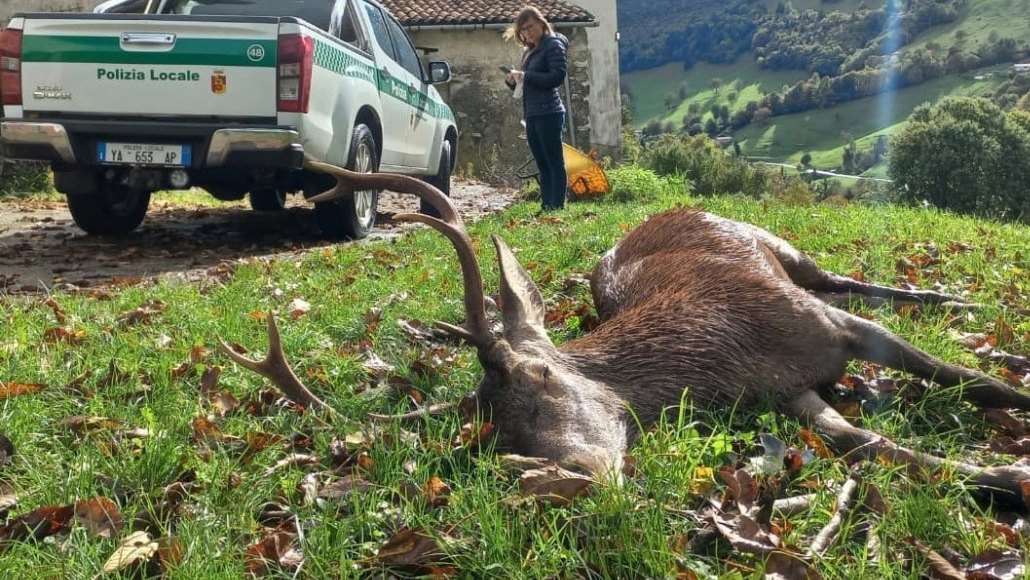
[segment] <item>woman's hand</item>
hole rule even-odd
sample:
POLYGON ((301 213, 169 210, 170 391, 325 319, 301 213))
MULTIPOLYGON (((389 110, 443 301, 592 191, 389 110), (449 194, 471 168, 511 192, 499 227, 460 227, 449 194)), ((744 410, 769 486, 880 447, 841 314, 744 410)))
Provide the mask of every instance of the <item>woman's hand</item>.
POLYGON ((510 84, 516 84, 522 81, 524 77, 524 72, 517 70, 512 70, 506 74, 506 81, 510 84))

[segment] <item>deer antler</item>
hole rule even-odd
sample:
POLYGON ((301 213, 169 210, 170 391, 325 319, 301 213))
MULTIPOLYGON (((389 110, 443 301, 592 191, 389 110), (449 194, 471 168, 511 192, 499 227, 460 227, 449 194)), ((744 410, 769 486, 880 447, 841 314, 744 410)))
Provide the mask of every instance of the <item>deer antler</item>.
POLYGON ((293 401, 306 407, 329 410, 335 414, 334 410, 309 390, 294 373, 287 362, 275 320, 274 314, 270 311, 267 317, 268 325, 269 347, 265 358, 259 362, 247 358, 238 353, 227 343, 219 338, 219 344, 223 353, 236 363, 270 380, 293 401))
POLYGON ((471 242, 461 218, 447 196, 426 182, 405 175, 380 173, 359 173, 332 165, 311 160, 305 160, 304 167, 309 170, 323 172, 336 177, 338 185, 308 200, 312 202, 322 202, 334 200, 352 191, 366 189, 386 189, 394 192, 412 194, 427 202, 435 208, 440 217, 436 218, 423 214, 403 213, 394 217, 397 221, 419 222, 429 226, 446 236, 452 243, 458 255, 463 278, 466 321, 461 327, 438 321, 436 325, 450 334, 461 338, 476 347, 487 345, 492 338, 486 315, 481 274, 471 242))

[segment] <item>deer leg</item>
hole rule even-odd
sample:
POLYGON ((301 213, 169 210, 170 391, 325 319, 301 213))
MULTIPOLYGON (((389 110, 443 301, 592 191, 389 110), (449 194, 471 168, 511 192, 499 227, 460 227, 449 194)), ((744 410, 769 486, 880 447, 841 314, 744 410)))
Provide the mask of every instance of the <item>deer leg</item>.
POLYGON ((926 471, 949 470, 968 477, 979 493, 989 494, 996 501, 1021 508, 1027 508, 1020 483, 1030 482, 1030 470, 1017 466, 1001 466, 984 468, 907 449, 874 432, 856 427, 850 423, 812 390, 806 390, 785 405, 785 411, 809 424, 829 442, 831 447, 849 459, 861 458, 872 461, 883 458, 895 464, 906 464, 912 475, 919 476, 926 471))
POLYGON ((839 310, 833 310, 834 316, 849 335, 849 347, 853 358, 867 360, 910 373, 945 386, 963 386, 962 398, 982 407, 1030 409, 1030 394, 1019 391, 996 379, 978 371, 943 361, 921 350, 875 323, 839 310))
POLYGON ((760 228, 753 227, 752 233, 766 250, 772 254, 783 270, 796 285, 814 292, 850 294, 875 297, 896 301, 923 304, 964 304, 961 298, 938 292, 927 290, 908 290, 872 284, 856 280, 824 270, 812 259, 783 240, 760 228))
MULTIPOLYGON (((821 301, 834 307, 845 308, 852 303, 856 302, 870 308, 878 308, 887 305, 895 307, 909 305, 922 305, 927 303, 925 299, 911 300, 896 295, 892 297, 870 295, 847 291, 841 292, 819 291, 813 291, 812 295, 821 301)), ((936 305, 944 307, 954 312, 975 311, 982 307, 978 304, 950 301, 933 303, 936 305)))

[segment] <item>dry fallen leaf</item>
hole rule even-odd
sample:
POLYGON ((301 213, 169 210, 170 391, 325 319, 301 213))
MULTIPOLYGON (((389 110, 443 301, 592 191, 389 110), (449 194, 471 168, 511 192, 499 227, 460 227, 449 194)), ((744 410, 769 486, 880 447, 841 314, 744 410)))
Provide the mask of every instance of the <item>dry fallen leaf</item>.
POLYGON ((9 541, 42 540, 50 536, 65 532, 69 529, 74 511, 71 505, 59 506, 41 507, 27 514, 16 517, 0 528, 0 546, 9 541))
POLYGON ((159 545, 146 531, 138 531, 132 533, 121 541, 116 549, 104 564, 103 574, 113 574, 121 571, 130 566, 143 565, 150 561, 159 549, 159 545))
POLYGON ((298 559, 292 546, 294 534, 282 531, 277 531, 265 537, 260 541, 248 547, 246 551, 245 571, 250 575, 256 577, 261 577, 281 569, 285 569, 289 566, 299 566, 301 559, 298 559))
POLYGON ((910 536, 904 539, 905 541, 915 547, 916 551, 925 559, 933 578, 937 580, 966 580, 966 576, 958 570, 939 553, 923 543, 919 539, 910 536))
POLYGON ((123 527, 123 518, 118 508, 112 500, 102 497, 99 497, 77 502, 74 505, 74 521, 96 535, 109 539, 120 533, 123 527))
POLYGON ((11 382, 0 382, 0 400, 2 400, 18 396, 25 395, 37 392, 45 388, 44 384, 11 382))
POLYGON ((525 495, 534 497, 537 501, 551 504, 558 507, 570 504, 575 497, 585 494, 594 480, 587 476, 567 470, 557 465, 552 465, 544 468, 529 470, 523 473, 520 479, 520 491, 525 495))
POLYGON ((312 305, 308 302, 300 298, 294 298, 287 307, 289 315, 292 319, 296 319, 304 315, 311 309, 312 305))
POLYGON ((451 492, 451 488, 438 477, 433 476, 422 486, 422 495, 430 507, 439 507, 448 505, 451 492))
POLYGON ((45 330, 43 334, 44 341, 49 343, 60 342, 66 342, 73 345, 78 345, 84 342, 86 334, 85 330, 76 330, 60 327, 56 327, 45 330))
MULTIPOLYGON (((444 557, 439 540, 421 528, 403 528, 387 541, 377 552, 376 559, 381 563, 400 566, 423 566, 440 562, 444 557)), ((440 534, 440 538, 446 538, 454 529, 447 529, 440 534)))

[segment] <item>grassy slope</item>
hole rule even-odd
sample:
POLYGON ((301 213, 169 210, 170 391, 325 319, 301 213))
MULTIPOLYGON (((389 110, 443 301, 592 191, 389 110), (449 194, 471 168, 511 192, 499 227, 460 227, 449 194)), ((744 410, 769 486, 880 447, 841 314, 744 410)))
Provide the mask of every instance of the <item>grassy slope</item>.
POLYGON ((861 148, 870 148, 878 135, 891 135, 899 129, 913 109, 924 102, 933 102, 949 95, 970 95, 981 94, 997 84, 998 80, 972 81, 957 77, 946 77, 923 84, 865 99, 846 103, 838 107, 775 117, 764 128, 753 124, 734 134, 740 145, 747 156, 797 162, 805 151, 813 153, 813 166, 830 168, 840 164, 844 146, 853 138, 861 148))
MULTIPOLYGON (((747 127, 737 135, 748 155, 795 163, 805 151, 812 153, 814 165, 825 168, 839 165, 843 149, 849 139, 854 139, 865 148, 880 134, 892 134, 899 129, 913 108, 924 102, 933 102, 948 95, 978 95, 993 89, 997 80, 975 81, 972 73, 940 79, 891 93, 889 102, 884 96, 859 100, 833 109, 777 117, 767 128, 747 127)), ((731 110, 757 98, 760 92, 779 90, 782 86, 809 77, 802 71, 765 71, 758 68, 750 57, 744 56, 731 65, 713 65, 700 63, 689 71, 683 71, 680 63, 670 63, 654 69, 622 74, 622 82, 632 89, 634 100, 634 119, 639 127, 655 117, 671 122, 678 128, 691 102, 699 102, 706 118, 712 102, 726 103, 725 96, 731 89, 724 86, 716 96, 709 86, 713 77, 719 77, 728 85, 735 80, 740 95, 731 110), (687 86, 688 98, 668 110, 663 102, 667 93, 677 95, 681 83, 687 86)), ((909 44, 909 48, 923 47, 930 42, 936 42, 946 50, 955 43, 972 52, 995 31, 999 36, 1020 39, 1030 38, 1030 18, 1021 9, 1019 0, 978 0, 968 3, 959 21, 925 32, 909 44), (964 40, 958 39, 960 29, 966 35, 964 40)), ((822 8, 841 10, 855 10, 861 1, 845 0, 822 8)), ((799 9, 820 9, 820 3, 814 0, 802 0, 792 4, 799 9)))
MULTIPOLYGON (((606 486, 567 509, 538 508, 515 501, 517 482, 489 452, 480 457, 449 445, 459 425, 450 415, 403 427, 420 432, 414 439, 397 424, 371 428, 363 413, 407 410, 406 389, 374 388, 355 343, 367 337, 369 350, 410 379, 428 403, 457 399, 479 372, 470 349, 449 344, 430 355, 402 332, 397 320, 461 320, 460 283, 451 246, 436 232, 418 231, 400 241, 334 245, 287 260, 234 264, 221 278, 203 286, 160 284, 34 297, 0 296, 0 380, 43 384, 42 392, 9 399, 0 406, 0 429, 17 448, 0 481, 21 499, 13 515, 99 495, 117 497, 123 514, 157 514, 161 489, 192 469, 198 483, 184 499, 176 523, 158 525, 161 535, 175 534, 182 552, 168 579, 244 579, 245 548, 270 533, 257 518, 265 502, 278 501, 304 526, 305 578, 386 577, 375 554, 402 524, 436 530, 455 525, 457 541, 445 547, 462 578, 545 578, 593 569, 594 578, 674 577, 683 565, 702 578, 746 578, 740 570, 762 567, 761 560, 725 546, 718 555, 689 555, 685 541, 702 525, 697 514, 716 485, 710 470, 722 464, 727 443, 744 459, 762 454, 754 434, 767 431, 804 450, 797 423, 756 408, 698 418, 714 435, 666 426, 648 434, 634 450, 638 472, 626 486, 606 486), (312 302, 311 312, 282 319, 283 344, 302 378, 346 417, 329 425, 279 406, 257 415, 238 410, 215 420, 223 434, 248 440, 255 434, 284 438, 246 455, 233 440, 198 432, 196 420, 219 410, 201 390, 200 367, 222 368, 215 390, 248 399, 269 385, 215 353, 216 338, 223 337, 263 353, 265 330, 256 313, 288 309, 296 297, 312 302), (299 486, 312 473, 324 483, 350 474, 369 484, 368 490, 305 504, 299 486), (361 465, 331 473, 330 443, 334 436, 370 453, 361 465), (451 489, 449 504, 430 510, 415 491, 437 476, 451 489), (68 418, 78 415, 112 418, 122 425, 83 432, 69 428, 68 418), (268 469, 297 450, 318 456, 314 465, 268 469), (161 311, 135 323, 126 323, 124 314, 144 305, 161 311), (113 431, 146 426, 150 434, 138 440, 119 439, 113 431), (192 355, 201 359, 192 373, 175 373, 192 355), (62 341, 55 327, 83 333, 62 341), (416 358, 431 368, 426 377, 415 371, 416 358)), ((1022 271, 1030 254, 1028 230, 918 210, 853 206, 793 207, 732 197, 695 200, 674 191, 650 190, 652 198, 625 204, 572 204, 561 217, 536 221, 532 203, 469 226, 484 267, 487 293, 496 290, 497 273, 487 236, 501 233, 537 281, 550 308, 570 300, 573 309, 589 300, 585 286, 566 283, 587 270, 626 231, 657 210, 683 203, 700 203, 718 213, 753 222, 789 239, 829 268, 887 284, 901 283, 897 261, 930 248, 955 248, 918 275, 917 285, 966 293, 978 303, 998 304, 1002 296, 1029 292, 1022 271)), ((862 473, 885 497, 891 516, 877 520, 862 511, 846 519, 843 538, 812 564, 828 579, 871 578, 917 580, 926 567, 900 539, 912 536, 936 549, 956 552, 963 561, 1005 541, 990 519, 961 499, 962 490, 949 476, 916 486, 892 468, 865 466, 862 473), (868 519, 881 542, 882 558, 874 562, 854 538, 868 519)), ((925 408, 900 401, 864 418, 864 424, 923 449, 985 456, 972 446, 986 437, 976 414, 939 389, 925 408)), ((80 526, 56 542, 12 542, 0 558, 0 579, 93 578, 127 530, 103 540, 80 526)), ((991 332, 1003 321, 1014 329, 1008 351, 1025 355, 1030 329, 1027 318, 990 306, 982 313, 955 318, 941 311, 874 313, 885 325, 941 357, 976 365, 976 357, 943 334, 949 325, 962 332, 991 332)), ((831 484, 846 476, 846 461, 815 460, 784 483, 786 495, 816 494, 812 509, 787 519, 777 517, 785 545, 805 548, 829 517, 836 494, 831 484)), ((579 334, 574 316, 549 328, 559 342, 579 334)))

